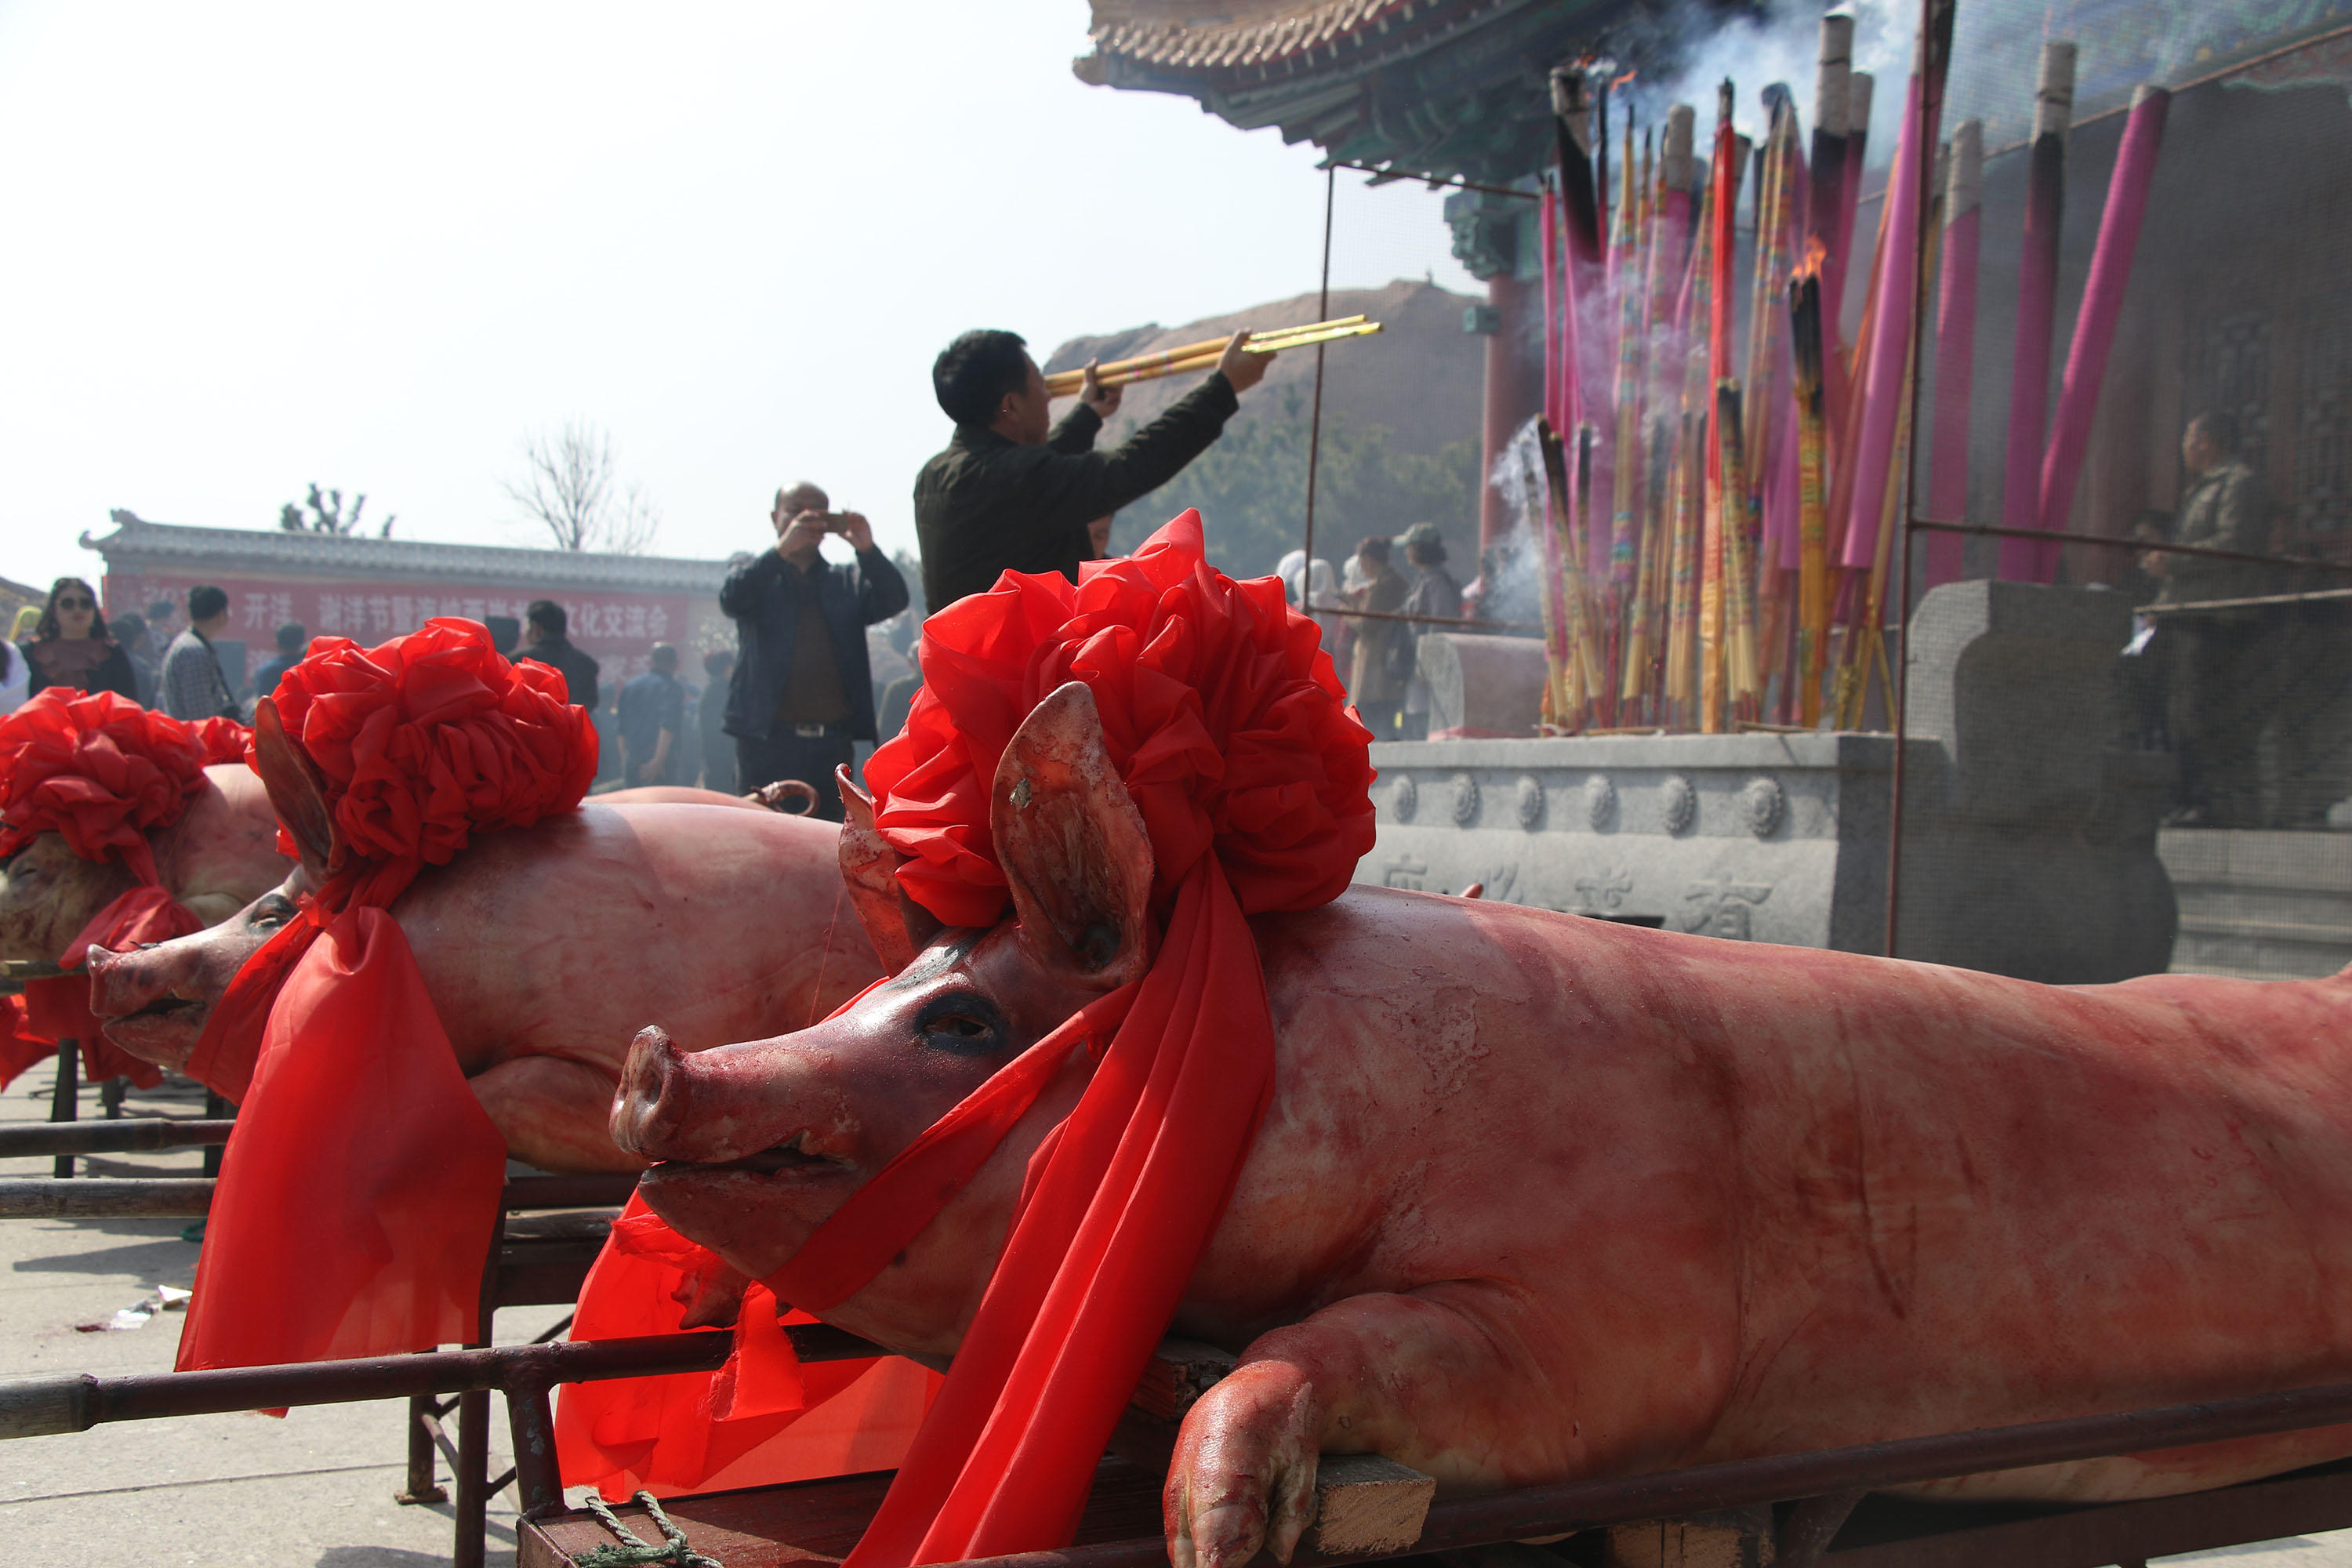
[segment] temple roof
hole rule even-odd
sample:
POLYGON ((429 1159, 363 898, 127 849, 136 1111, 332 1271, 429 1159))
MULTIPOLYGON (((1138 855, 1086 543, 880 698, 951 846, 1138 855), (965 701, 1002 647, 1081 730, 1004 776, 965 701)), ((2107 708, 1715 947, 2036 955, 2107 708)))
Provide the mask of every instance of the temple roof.
POLYGON ((1242 130, 1278 126, 1286 142, 1310 140, 1338 160, 1375 165, 1404 174, 1507 181, 1532 174, 1548 160, 1552 144, 1547 79, 1551 67, 1604 48, 1622 58, 1637 58, 1658 34, 1654 7, 1642 0, 1093 0, 1092 52, 1073 63, 1079 79, 1097 86, 1182 94, 1242 130))
POLYGON ((590 589, 715 595, 726 574, 727 562, 394 540, 275 530, 243 530, 154 523, 120 509, 111 514, 117 531, 100 538, 82 534, 80 543, 103 554, 110 573, 184 569, 235 574, 349 577, 508 584, 545 592, 590 589))

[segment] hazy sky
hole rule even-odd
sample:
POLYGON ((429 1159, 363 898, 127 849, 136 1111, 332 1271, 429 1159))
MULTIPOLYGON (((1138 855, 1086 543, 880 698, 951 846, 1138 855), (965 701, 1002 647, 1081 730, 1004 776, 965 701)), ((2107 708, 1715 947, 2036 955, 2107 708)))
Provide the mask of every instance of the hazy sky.
MULTIPOLYGON (((1068 66, 1087 47, 1083 0, 866 5, 143 5, 0 1, 0 574, 31 583, 100 564, 74 542, 121 506, 153 521, 262 528, 311 480, 368 493, 370 517, 396 511, 398 537, 511 543, 535 542, 501 490, 525 432, 581 416, 609 430, 624 477, 639 482, 665 515, 657 553, 715 556, 761 542, 778 481, 806 475, 873 518, 886 544, 911 544, 911 477, 948 432, 928 390, 930 356, 965 326, 1011 326, 1043 352, 1075 333, 1187 320, 1313 289, 1319 263, 1323 185, 1313 148, 1235 131, 1183 99, 1085 88, 1068 66)), ((1450 258, 1436 195, 1343 176, 1334 283, 1376 284, 1402 275, 1474 288, 1450 258)))

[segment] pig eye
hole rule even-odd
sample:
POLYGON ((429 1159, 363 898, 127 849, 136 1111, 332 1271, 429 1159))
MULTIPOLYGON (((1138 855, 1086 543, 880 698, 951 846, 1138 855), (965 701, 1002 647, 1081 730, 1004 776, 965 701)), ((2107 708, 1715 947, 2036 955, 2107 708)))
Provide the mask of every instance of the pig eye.
POLYGON ((920 1011, 916 1026, 917 1038, 925 1046, 960 1055, 977 1056, 993 1054, 1004 1048, 1009 1037, 1008 1026, 995 1005, 983 996, 972 992, 952 992, 934 998, 920 1011))
POLYGON ((281 896, 273 894, 258 901, 248 918, 248 925, 257 929, 272 929, 282 926, 292 918, 296 910, 291 902, 281 896))

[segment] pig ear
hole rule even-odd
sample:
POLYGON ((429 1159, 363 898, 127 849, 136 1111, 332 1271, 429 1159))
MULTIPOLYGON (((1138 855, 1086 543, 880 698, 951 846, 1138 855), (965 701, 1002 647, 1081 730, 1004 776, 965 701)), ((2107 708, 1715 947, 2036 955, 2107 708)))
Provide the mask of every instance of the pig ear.
POLYGON ((939 921, 907 897, 894 876, 903 858, 882 836, 876 827, 874 801, 853 782, 845 766, 837 767, 835 780, 846 812, 838 851, 840 868, 856 912, 887 972, 895 974, 903 969, 942 927, 939 921))
POLYGON ((257 706, 254 729, 255 765, 277 817, 296 843, 302 865, 322 882, 341 858, 342 847, 338 841, 321 776, 313 762, 283 730, 273 700, 264 697, 257 706))
POLYGON ((1142 817, 1106 752, 1098 710, 1089 688, 1074 680, 1050 694, 1026 716, 1002 755, 992 795, 992 833, 1026 942, 1041 961, 1108 990, 1143 974, 1151 958, 1148 904, 1155 861, 1142 817))

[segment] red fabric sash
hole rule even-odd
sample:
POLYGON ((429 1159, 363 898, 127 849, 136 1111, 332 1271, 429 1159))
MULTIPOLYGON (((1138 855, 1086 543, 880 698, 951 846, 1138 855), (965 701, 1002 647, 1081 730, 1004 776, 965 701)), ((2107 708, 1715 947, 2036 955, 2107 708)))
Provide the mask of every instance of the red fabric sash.
POLYGON ((56 1041, 32 1031, 26 1022, 26 999, 21 995, 0 996, 0 1090, 26 1069, 56 1053, 56 1041))
MULTIPOLYGON (((89 1009, 89 979, 77 972, 58 978, 28 982, 26 988, 26 1021, 30 1030, 53 1041, 71 1038, 79 1041, 86 1082, 121 1076, 142 1089, 161 1083, 162 1069, 128 1054, 104 1037, 101 1025, 89 1009)), ((63 968, 81 971, 92 945, 120 952, 139 943, 168 941, 201 930, 204 923, 162 887, 150 885, 131 889, 100 910, 60 956, 63 968)))
MULTIPOLYGON (((729 1489, 896 1468, 941 1384, 937 1374, 899 1358, 798 1364, 782 1325, 815 1321, 803 1311, 780 1315, 775 1299, 756 1282, 747 1289, 738 1323, 736 1353, 719 1372, 568 1385, 559 1394, 556 1426, 562 1480, 566 1486, 592 1486, 616 1500, 641 1488, 667 1496, 708 1487, 729 1489)), ((698 1280, 721 1267, 711 1254, 677 1236, 633 1198, 583 1289, 572 1333, 578 1340, 677 1332, 698 1280)))
POLYGON ((475 1339, 480 1282, 503 1178, 506 1145, 465 1080, 403 933, 384 910, 361 907, 332 920, 288 978, 266 1032, 250 1090, 223 1165, 176 1363, 179 1370, 277 1363, 414 1351, 475 1339))

